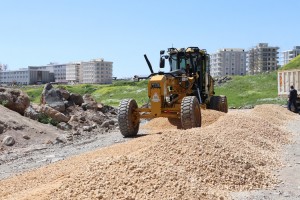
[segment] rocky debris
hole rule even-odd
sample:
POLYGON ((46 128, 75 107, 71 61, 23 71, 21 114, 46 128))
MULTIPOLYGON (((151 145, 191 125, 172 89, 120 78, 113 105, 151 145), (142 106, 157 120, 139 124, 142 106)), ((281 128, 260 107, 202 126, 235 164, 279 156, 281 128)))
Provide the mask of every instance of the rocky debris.
POLYGON ((88 131, 89 132, 94 128, 91 126, 83 126, 82 129, 83 127, 83 131, 88 131))
POLYGON ((231 80, 232 80, 232 78, 228 76, 224 76, 226 77, 218 77, 214 78, 215 84, 221 85, 231 80))
POLYGON ((62 130, 71 130, 72 128, 73 127, 69 124, 65 122, 61 122, 57 124, 57 128, 61 129, 62 130))
POLYGON ((44 114, 49 117, 53 120, 58 123, 63 122, 68 122, 70 118, 70 117, 67 116, 51 107, 46 105, 42 105, 44 106, 41 106, 39 112, 43 114, 44 114))
POLYGON ((75 106, 74 102, 65 100, 64 103, 66 108, 73 106, 75 106))
POLYGON ((6 145, 7 146, 11 146, 15 144, 15 139, 11 136, 7 136, 3 138, 2 143, 6 145))
POLYGON ((103 106, 99 109, 102 113, 106 113, 117 114, 117 112, 115 108, 111 106, 107 105, 101 105, 103 106))
POLYGON ((77 105, 81 106, 84 102, 83 98, 80 94, 72 93, 71 92, 69 99, 69 101, 73 102, 76 106, 77 105))
POLYGON ((93 132, 100 133, 107 130, 109 128, 101 126, 105 121, 110 120, 114 122, 113 124, 111 121, 112 127, 111 125, 110 130, 115 129, 117 126, 117 116, 110 113, 112 112, 116 112, 116 108, 112 108, 111 107, 110 112, 104 113, 95 109, 88 109, 86 110, 81 107, 83 106, 74 106, 67 109, 67 112, 70 117, 69 124, 72 125, 73 129, 83 129, 83 131, 88 132, 93 132), (94 127, 92 128, 86 128, 88 127, 94 127), (86 126, 84 129, 82 127, 86 126))
POLYGON ((54 88, 50 83, 45 85, 42 94, 41 101, 41 105, 32 104, 27 108, 25 112, 25 116, 32 119, 37 120, 43 123, 50 123, 58 128, 62 130, 69 130, 67 131, 75 130, 75 131, 79 130, 83 131, 87 134, 99 133, 117 128, 118 125, 117 120, 117 112, 116 108, 98 103, 95 100, 90 94, 86 94, 83 96, 74 93, 70 93, 66 90, 62 88, 54 88), (106 120, 110 120, 110 124, 104 125, 106 120))
POLYGON ((53 87, 51 83, 47 83, 44 87, 41 97, 41 102, 39 102, 43 105, 47 105, 52 108, 60 112, 64 112, 65 110, 65 105, 64 101, 63 96, 61 93, 60 89, 57 89, 53 87))
POLYGON ((56 143, 66 143, 67 142, 66 138, 60 136, 56 138, 56 143))
POLYGON ((6 122, 0 121, 0 134, 4 133, 7 127, 7 124, 4 123, 6 122))
POLYGON ((115 125, 115 121, 113 120, 108 120, 104 121, 101 125, 102 128, 110 128, 115 125))
POLYGON ((31 138, 27 135, 23 135, 23 138, 27 140, 29 140, 31 138))
POLYGON ((0 103, 11 110, 15 111, 21 114, 22 115, 24 115, 25 109, 30 105, 30 101, 28 95, 22 91, 17 89, 2 88, 1 86, 0 91, 0 103))
POLYGON ((67 90, 60 88, 59 90, 64 100, 69 100, 70 96, 70 94, 67 90))
POLYGON ((83 97, 84 103, 81 105, 84 110, 90 109, 94 110, 98 110, 98 105, 96 101, 94 99, 90 94, 85 94, 83 97))
POLYGON ((35 108, 31 105, 30 105, 25 109, 24 116, 34 120, 38 120, 40 117, 41 116, 39 112, 37 112, 37 108, 35 108))

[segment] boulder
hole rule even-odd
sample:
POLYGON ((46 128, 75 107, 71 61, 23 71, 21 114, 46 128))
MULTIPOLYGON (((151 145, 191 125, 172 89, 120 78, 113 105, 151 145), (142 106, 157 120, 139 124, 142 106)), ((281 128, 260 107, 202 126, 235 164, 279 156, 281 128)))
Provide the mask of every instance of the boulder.
POLYGON ((98 110, 101 111, 103 113, 113 112, 117 113, 116 109, 113 107, 108 105, 104 105, 98 110))
POLYGON ((64 102, 65 106, 65 108, 67 108, 71 107, 75 105, 74 102, 65 100, 64 102))
POLYGON ((56 110, 49 106, 45 105, 40 107, 40 112, 47 116, 52 118, 55 121, 59 123, 60 122, 68 122, 70 118, 71 117, 68 117, 62 113, 56 110))
POLYGON ((84 103, 81 105, 84 106, 83 109, 89 109, 96 110, 98 109, 98 105, 96 101, 94 99, 90 94, 85 94, 83 97, 84 103))
POLYGON ((70 96, 70 94, 67 90, 63 89, 61 89, 59 90, 62 95, 62 96, 64 99, 65 100, 69 100, 70 96))
POLYGON ((25 110, 30 104, 30 100, 27 94, 20 90, 16 89, 0 88, 0 103, 4 106, 11 110, 15 111, 21 114, 22 115, 24 115, 25 110))
POLYGON ((83 131, 87 131, 89 132, 94 128, 91 126, 83 126, 83 131))
POLYGON ((31 138, 27 135, 23 135, 23 138, 27 140, 29 140, 31 138))
POLYGON ((60 112, 64 112, 65 110, 65 104, 63 99, 63 95, 61 93, 60 89, 53 88, 53 86, 49 83, 47 83, 44 87, 41 98, 41 102, 39 102, 43 105, 48 105, 52 108, 60 112))
POLYGON ((90 120, 98 124, 100 124, 104 121, 104 117, 97 113, 96 113, 90 117, 90 120))
POLYGON ((65 137, 59 136, 55 139, 56 141, 55 142, 56 144, 61 143, 66 143, 67 141, 65 137))
POLYGON ((39 114, 31 104, 30 106, 26 108, 24 112, 24 116, 34 120, 38 120, 40 116, 40 112, 39 114))
POLYGON ((70 120, 69 119, 68 123, 74 122, 78 122, 79 120, 77 116, 73 115, 71 115, 70 120))
POLYGON ((83 98, 80 94, 72 93, 70 95, 69 101, 70 101, 77 105, 81 106, 83 104, 81 103, 85 103, 84 102, 83 98))
POLYGON ((4 122, 0 121, 0 134, 4 133, 6 128, 7 128, 7 126, 4 122))
POLYGON ((7 146, 11 146, 15 144, 15 141, 13 137, 11 136, 7 136, 3 138, 5 139, 1 140, 3 141, 1 142, 7 146))
POLYGON ((57 126, 59 129, 64 130, 71 130, 72 128, 73 127, 69 124, 65 122, 60 122, 57 126))
POLYGON ((100 127, 104 128, 108 128, 110 124, 110 120, 106 120, 108 121, 103 122, 100 127))

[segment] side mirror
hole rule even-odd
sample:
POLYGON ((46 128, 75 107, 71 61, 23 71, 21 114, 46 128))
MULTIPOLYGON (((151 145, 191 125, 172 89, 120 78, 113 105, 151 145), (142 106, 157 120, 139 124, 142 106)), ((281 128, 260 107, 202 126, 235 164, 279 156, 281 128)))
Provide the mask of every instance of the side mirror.
POLYGON ((161 57, 160 60, 160 68, 164 68, 165 66, 165 59, 161 57))
POLYGON ((160 55, 163 55, 165 52, 165 50, 161 50, 160 53, 160 55))

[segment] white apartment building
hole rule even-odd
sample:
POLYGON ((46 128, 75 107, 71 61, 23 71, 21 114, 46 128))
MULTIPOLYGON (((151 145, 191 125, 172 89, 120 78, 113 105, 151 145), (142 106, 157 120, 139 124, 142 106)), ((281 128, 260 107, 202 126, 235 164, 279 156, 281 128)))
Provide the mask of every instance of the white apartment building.
POLYGON ((29 84, 29 73, 28 69, 18 69, 20 70, 10 71, 1 71, 0 74, 0 83, 3 84, 9 84, 7 85, 16 84, 21 84, 25 85, 29 84))
POLYGON ((80 63, 68 63, 70 64, 66 64, 66 78, 67 82, 72 84, 77 83, 83 82, 82 81, 82 76, 80 72, 80 63))
POLYGON ((211 69, 210 67, 211 76, 213 77, 217 77, 229 75, 245 75, 246 73, 246 53, 244 49, 236 48, 225 48, 217 51, 217 52, 210 55, 210 63, 211 69))
POLYGON ((46 68, 47 70, 54 73, 55 82, 62 83, 67 83, 66 76, 66 64, 59 64, 55 63, 51 63, 46 66, 46 68))
POLYGON ((37 69, 30 69, 29 67, 27 68, 23 68, 18 70, 10 71, 0 71, 0 83, 3 84, 9 85, 16 84, 26 85, 33 84, 38 84, 47 83, 51 81, 51 76, 49 72, 49 71, 37 69))
POLYGON ((248 69, 250 74, 255 74, 264 72, 269 71, 273 71, 278 69, 278 51, 279 47, 274 47, 268 46, 268 43, 259 43, 256 47, 252 48, 248 51, 248 59, 247 57, 248 63, 248 69))
POLYGON ((80 62, 79 73, 82 74, 82 79, 81 81, 79 77, 79 82, 82 83, 92 83, 107 84, 111 84, 112 82, 112 74, 113 62, 104 61, 104 59, 96 59, 86 62, 80 62))
POLYGON ((286 65, 287 64, 293 59, 299 55, 300 55, 300 46, 293 46, 295 47, 291 50, 286 51, 282 52, 283 61, 282 65, 286 65))

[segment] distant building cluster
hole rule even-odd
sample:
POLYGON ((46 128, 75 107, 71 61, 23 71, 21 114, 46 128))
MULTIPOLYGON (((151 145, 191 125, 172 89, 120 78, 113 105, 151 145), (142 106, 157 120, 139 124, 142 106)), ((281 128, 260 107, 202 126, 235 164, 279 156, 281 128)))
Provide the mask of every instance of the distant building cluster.
POLYGON ((65 64, 50 63, 50 64, 43 66, 28 66, 28 68, 23 68, 18 70, 8 71, 4 70, 2 65, 0 71, 0 83, 3 84, 10 85, 15 84, 20 85, 44 84, 45 83, 54 82, 68 84, 84 83, 97 84, 111 84, 112 82, 113 62, 105 61, 102 59, 96 59, 86 62, 77 62, 65 64))
MULTIPOLYGON (((211 74, 213 77, 217 77, 229 75, 239 75, 252 74, 256 74, 264 72, 277 70, 280 67, 279 62, 279 58, 278 53, 279 47, 273 46, 269 46, 268 43, 259 43, 258 45, 246 51, 244 49, 234 48, 226 48, 218 50, 217 52, 210 55, 211 61, 211 74)), ((282 64, 285 65, 289 62, 294 58, 300 54, 300 46, 296 46, 291 50, 282 52, 282 64)))

